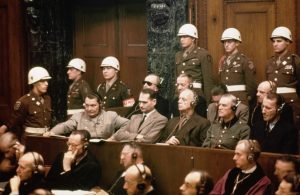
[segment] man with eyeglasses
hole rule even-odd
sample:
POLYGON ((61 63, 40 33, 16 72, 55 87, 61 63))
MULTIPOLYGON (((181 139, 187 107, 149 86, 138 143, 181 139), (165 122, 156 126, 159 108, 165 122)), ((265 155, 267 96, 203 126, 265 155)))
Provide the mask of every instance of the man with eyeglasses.
MULTIPOLYGON (((159 113, 168 118, 170 117, 169 108, 169 104, 168 100, 161 96, 159 93, 160 88, 161 80, 159 76, 155 74, 151 74, 147 75, 142 83, 143 85, 143 89, 150 89, 157 93, 156 95, 156 99, 157 101, 155 107, 155 108, 159 113)), ((141 113, 138 102, 136 102, 132 109, 126 117, 129 118, 134 114, 141 113)))
POLYGON ((89 190, 95 186, 97 186, 100 179, 101 174, 101 170, 100 165, 96 158, 88 152, 88 148, 90 137, 91 137, 89 132, 85 130, 77 130, 72 132, 67 142, 67 152, 58 154, 46 178, 48 186, 52 189, 71 190, 89 190))
POLYGON ((105 111, 101 109, 101 104, 100 97, 95 94, 88 94, 85 99, 85 105, 84 103, 85 111, 83 112, 77 113, 73 115, 70 119, 53 127, 50 131, 45 133, 44 136, 61 135, 69 134, 71 132, 75 130, 85 129, 90 133, 92 138, 100 138, 107 139, 121 127, 125 127, 128 122, 128 119, 119 116, 116 112, 110 111, 105 111))

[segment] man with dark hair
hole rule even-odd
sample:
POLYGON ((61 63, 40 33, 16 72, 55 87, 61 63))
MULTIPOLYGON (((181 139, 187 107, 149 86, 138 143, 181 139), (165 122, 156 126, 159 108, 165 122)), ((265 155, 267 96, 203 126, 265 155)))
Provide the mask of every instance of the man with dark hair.
POLYGON ((47 176, 47 183, 51 189, 76 190, 80 189, 85 190, 89 190, 93 187, 98 185, 99 179, 100 181, 101 169, 99 163, 94 156, 89 153, 88 149, 90 134, 87 130, 74 130, 71 134, 67 142, 68 150, 67 152, 58 154, 47 176))
MULTIPOLYGON (((275 168, 274 173, 275 177, 276 176, 279 183, 278 184, 282 181, 285 176, 289 174, 297 174, 300 172, 299 167, 299 162, 297 158, 293 156, 287 155, 285 155, 280 157, 276 160, 274 168, 275 168)), ((276 186, 278 186, 277 184, 276 186)))
POLYGON ((224 94, 221 98, 219 102, 218 109, 219 121, 212 123, 209 129, 208 129, 206 138, 202 146, 205 147, 223 149, 229 149, 234 150, 235 147, 238 141, 244 139, 248 139, 250 135, 250 129, 248 125, 244 122, 240 120, 236 117, 235 112, 237 108, 237 99, 234 95, 230 94, 224 94))
POLYGON ((180 190, 182 195, 208 195, 209 193, 213 188, 213 181, 211 176, 205 171, 191 171, 191 172, 187 174, 184 180, 184 183, 180 186, 180 190))
POLYGON ((297 154, 297 143, 298 133, 294 125, 280 117, 280 113, 285 103, 283 99, 280 95, 274 93, 270 93, 263 99, 262 106, 262 110, 263 120, 257 122, 254 125, 251 132, 251 139, 255 139, 258 140, 262 147, 262 151, 267 152, 283 153, 292 154, 297 154))
POLYGON ((117 178, 111 186, 109 190, 108 189, 109 194, 118 195, 125 195, 127 194, 125 190, 123 188, 124 182, 124 178, 126 169, 135 164, 139 164, 144 163, 143 158, 142 150, 140 146, 137 144, 133 142, 132 142, 124 145, 120 154, 120 163, 123 167, 124 169, 121 171, 119 171, 117 178))
MULTIPOLYGON (((213 102, 208 105, 207 114, 207 118, 211 123, 216 122, 217 122, 219 118, 218 113, 218 109, 219 101, 223 95, 228 93, 227 90, 226 86, 222 84, 219 85, 214 87, 211 92, 212 96, 212 100, 213 102)), ((249 118, 249 110, 248 106, 238 101, 237 104, 237 109, 235 110, 235 114, 238 119, 243 122, 247 123, 249 118)))
POLYGON ((235 149, 235 153, 233 159, 235 163, 235 168, 228 171, 226 173, 216 184, 214 188, 210 194, 213 195, 228 194, 232 195, 257 194, 272 194, 272 185, 270 180, 265 174, 263 170, 257 162, 260 155, 261 151, 259 143, 255 140, 240 140, 237 145, 235 149))
POLYGON ((139 96, 139 107, 143 114, 136 114, 132 116, 128 124, 124 127, 123 127, 108 139, 108 141, 132 141, 150 143, 155 143, 161 135, 161 131, 165 126, 167 122, 167 118, 156 111, 155 106, 157 101, 156 98, 156 93, 150 89, 143 89, 139 96))
POLYGON ((289 174, 285 176, 281 182, 278 189, 275 193, 275 195, 299 195, 300 193, 300 175, 293 174, 289 174))
POLYGON ((50 131, 45 133, 44 136, 67 134, 75 130, 84 129, 90 132, 91 136, 94 138, 100 138, 107 139, 120 128, 125 126, 128 122, 128 119, 121 117, 115 112, 102 110, 100 105, 101 105, 100 97, 95 94, 87 94, 84 106, 86 111, 82 112, 76 113, 68 120, 53 127, 50 131))
POLYGON ((210 124, 208 120, 202 117, 195 113, 194 109, 197 104, 197 94, 193 91, 189 89, 185 89, 180 93, 179 97, 178 106, 180 113, 180 117, 175 117, 169 120, 163 132, 164 132, 160 141, 170 145, 182 145, 197 146, 201 146, 206 137, 207 129, 209 128, 210 124))

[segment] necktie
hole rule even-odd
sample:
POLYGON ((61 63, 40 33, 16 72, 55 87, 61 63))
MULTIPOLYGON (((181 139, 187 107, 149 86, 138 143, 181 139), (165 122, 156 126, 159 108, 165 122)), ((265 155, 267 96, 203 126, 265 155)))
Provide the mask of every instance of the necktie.
POLYGON ((143 118, 140 123, 138 127, 138 131, 139 130, 144 121, 146 117, 146 115, 143 115, 143 118))

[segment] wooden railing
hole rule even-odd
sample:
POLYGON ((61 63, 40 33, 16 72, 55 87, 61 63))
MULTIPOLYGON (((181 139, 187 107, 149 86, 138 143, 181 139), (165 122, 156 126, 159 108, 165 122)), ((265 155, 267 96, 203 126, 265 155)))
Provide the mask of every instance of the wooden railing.
MULTIPOLYGON (((159 194, 166 195, 170 195, 179 194, 179 187, 182 183, 185 176, 188 172, 194 169, 206 170, 211 174, 215 182, 230 168, 235 167, 232 159, 234 152, 229 150, 221 150, 192 147, 169 146, 159 145, 141 144, 145 163, 150 167, 155 178, 155 185, 159 194)), ((104 142, 102 143, 90 144, 89 149, 98 159, 102 168, 102 176, 99 185, 107 190, 113 182, 117 172, 123 168, 119 163, 119 158, 123 143, 109 142, 104 142)), ((45 164, 50 166, 58 152, 66 151, 66 138, 50 138, 34 136, 28 136, 26 139, 26 145, 28 150, 36 151, 42 154, 45 159, 45 164)), ((267 153, 262 153, 259 162, 272 181, 276 181, 273 174, 275 159, 282 155, 267 153)))

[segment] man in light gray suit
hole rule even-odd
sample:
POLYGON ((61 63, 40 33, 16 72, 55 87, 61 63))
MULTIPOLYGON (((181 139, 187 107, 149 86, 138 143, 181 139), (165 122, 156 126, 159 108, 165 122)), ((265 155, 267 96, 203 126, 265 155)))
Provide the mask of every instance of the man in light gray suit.
POLYGON ((143 89, 140 94, 139 99, 139 107, 143 114, 137 114, 132 116, 128 124, 124 127, 123 127, 118 131, 110 138, 106 141, 125 141, 123 142, 132 141, 148 143, 155 143, 161 135, 161 131, 165 126, 167 122, 167 118, 157 112, 155 106, 157 102, 156 97, 156 93, 150 89, 143 89))
POLYGON ((59 123, 48 132, 45 133, 44 136, 60 135, 69 134, 75 130, 86 130, 90 133, 92 138, 99 138, 106 139, 110 137, 116 131, 122 127, 126 126, 128 119, 121 117, 115 112, 109 111, 105 111, 101 109, 101 104, 100 97, 96 94, 91 93, 86 96, 84 105, 85 111, 74 114, 70 119, 62 123, 59 123))

